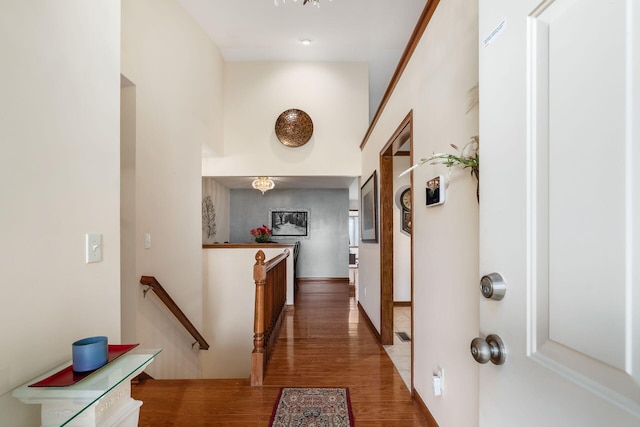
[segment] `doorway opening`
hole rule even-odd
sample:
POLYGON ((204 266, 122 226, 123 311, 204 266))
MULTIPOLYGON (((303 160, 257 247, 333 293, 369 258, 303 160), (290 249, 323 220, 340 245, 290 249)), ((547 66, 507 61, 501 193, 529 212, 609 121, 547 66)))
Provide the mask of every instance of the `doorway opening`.
POLYGON ((413 313, 413 242, 411 231, 413 204, 411 195, 412 183, 412 173, 407 177, 399 178, 400 173, 412 165, 412 111, 410 111, 391 137, 380 153, 380 240, 381 324, 380 333, 381 341, 405 381, 409 390, 413 392, 412 374, 413 370, 413 313))

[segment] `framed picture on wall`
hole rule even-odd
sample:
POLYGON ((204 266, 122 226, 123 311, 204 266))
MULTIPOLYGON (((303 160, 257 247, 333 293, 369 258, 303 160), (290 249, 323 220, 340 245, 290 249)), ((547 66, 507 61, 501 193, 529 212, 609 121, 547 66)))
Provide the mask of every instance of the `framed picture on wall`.
POLYGON ((272 237, 279 238, 309 238, 309 209, 275 209, 270 211, 269 225, 272 230, 272 237))
POLYGON ((378 241, 378 232, 377 191, 377 174, 375 169, 373 173, 361 188, 360 198, 361 202, 361 236, 362 242, 377 243, 378 241))

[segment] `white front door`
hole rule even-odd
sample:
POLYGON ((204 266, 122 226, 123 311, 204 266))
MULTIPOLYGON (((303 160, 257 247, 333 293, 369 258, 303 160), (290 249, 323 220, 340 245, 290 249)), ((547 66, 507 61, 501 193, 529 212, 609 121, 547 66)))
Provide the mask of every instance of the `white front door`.
POLYGON ((494 333, 502 338, 507 353, 504 365, 485 364, 480 367, 480 427, 640 426, 640 0, 479 0, 480 62, 480 274, 501 273, 506 283, 506 295, 500 302, 480 297, 480 338, 494 333))

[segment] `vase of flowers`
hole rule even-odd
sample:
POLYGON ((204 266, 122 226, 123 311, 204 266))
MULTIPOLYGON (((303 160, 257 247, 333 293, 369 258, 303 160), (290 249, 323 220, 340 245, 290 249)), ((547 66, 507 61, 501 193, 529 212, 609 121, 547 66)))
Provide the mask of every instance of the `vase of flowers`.
POLYGON ((254 239, 257 243, 262 243, 269 242, 271 237, 272 230, 267 227, 267 226, 263 224, 262 227, 258 227, 250 230, 250 232, 254 239))

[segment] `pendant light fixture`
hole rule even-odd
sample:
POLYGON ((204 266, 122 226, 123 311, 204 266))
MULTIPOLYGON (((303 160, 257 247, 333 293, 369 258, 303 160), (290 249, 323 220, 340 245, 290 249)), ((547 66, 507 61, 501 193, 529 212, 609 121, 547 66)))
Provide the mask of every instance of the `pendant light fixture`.
MULTIPOLYGON (((315 6, 320 7, 320 0, 303 0, 303 5, 309 4, 313 4, 315 6)), ((286 0, 274 0, 275 7, 280 5, 280 2, 284 3, 282 4, 286 3, 286 0)), ((295 2, 297 2, 297 0, 292 0, 295 2)), ((333 0, 328 0, 331 1, 333 0)))
POLYGON ((258 190, 262 192, 263 196, 266 191, 273 189, 275 186, 275 182, 268 177, 259 177, 253 181, 252 184, 253 188, 258 190))

